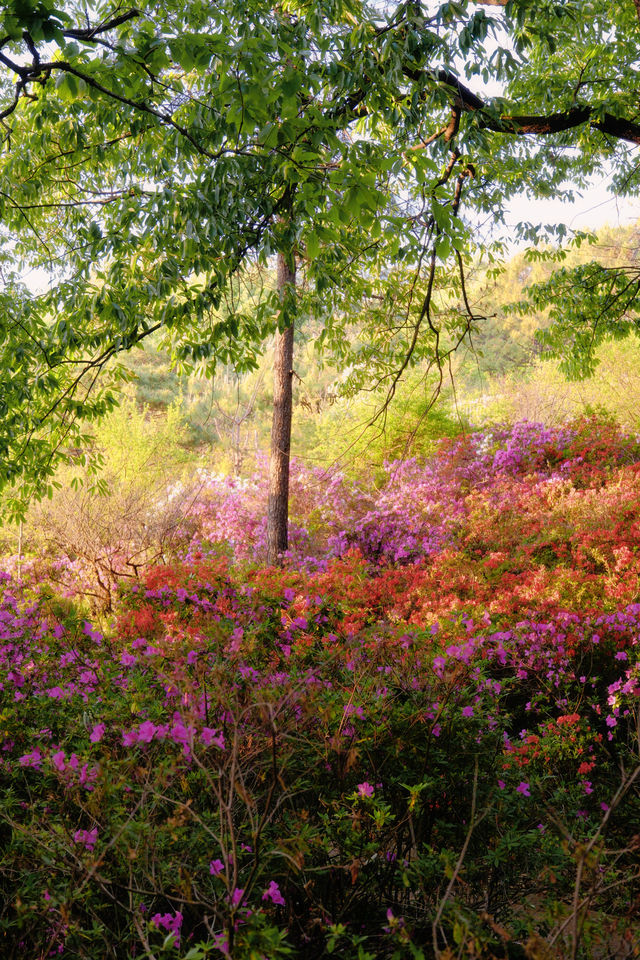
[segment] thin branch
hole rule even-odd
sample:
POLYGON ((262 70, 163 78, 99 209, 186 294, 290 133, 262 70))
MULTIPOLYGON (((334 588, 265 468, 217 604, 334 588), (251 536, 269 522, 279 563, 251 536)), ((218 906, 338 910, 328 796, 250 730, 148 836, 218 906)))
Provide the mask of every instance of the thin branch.
POLYGON ((464 861, 471 838, 476 827, 488 813, 488 809, 484 811, 476 821, 477 788, 478 786, 479 764, 477 756, 474 763, 474 775, 472 793, 472 801, 469 827, 457 861, 446 889, 444 895, 440 900, 432 926, 432 939, 435 958, 441 955, 438 945, 438 930, 442 914, 456 882, 464 861))

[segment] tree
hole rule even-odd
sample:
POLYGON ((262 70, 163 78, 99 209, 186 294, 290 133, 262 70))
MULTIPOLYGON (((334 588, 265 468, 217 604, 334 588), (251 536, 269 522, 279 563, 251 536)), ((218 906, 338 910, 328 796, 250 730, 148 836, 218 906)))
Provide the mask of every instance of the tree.
MULTIPOLYGON (((30 490, 49 481, 57 458, 78 441, 79 420, 100 416, 115 403, 113 391, 96 377, 116 356, 158 328, 164 330, 179 361, 211 364, 217 359, 250 368, 267 335, 291 327, 292 312, 275 292, 254 315, 218 312, 222 294, 247 261, 279 254, 299 275, 297 310, 313 310, 324 318, 323 344, 352 365, 355 383, 388 377, 390 397, 407 365, 423 360, 441 376, 449 355, 479 322, 465 293, 464 264, 481 243, 476 234, 480 216, 501 223, 506 201, 517 193, 570 195, 607 159, 617 192, 637 191, 636 57, 640 7, 634 2, 523 0, 433 3, 312 0, 195 2, 141 3, 134 9, 98 2, 88 11, 70 0, 60 12, 46 0, 12 0, 5 8, 0 36, 4 138, 0 174, 0 221, 3 225, 2 384, 0 447, 3 480, 30 490), (47 294, 33 298, 20 286, 10 268, 14 260, 57 268, 60 279, 47 294), (352 353, 349 319, 359 318, 362 338, 352 353), (499 94, 481 93, 490 81, 499 94)), ((524 223, 521 235, 535 240, 536 228, 524 223)))

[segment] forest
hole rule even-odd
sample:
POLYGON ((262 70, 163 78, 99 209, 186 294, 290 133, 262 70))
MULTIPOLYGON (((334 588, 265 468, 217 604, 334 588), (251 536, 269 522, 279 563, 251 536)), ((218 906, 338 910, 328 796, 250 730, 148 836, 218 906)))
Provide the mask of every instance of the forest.
POLYGON ((620 206, 639 194, 637 72, 640 2, 591 0, 231 0, 125 4, 115 0, 7 0, 0 10, 0 955, 5 960, 280 960, 629 960, 640 955, 640 350, 640 221, 581 229, 537 218, 537 200, 573 201, 599 181, 620 206))

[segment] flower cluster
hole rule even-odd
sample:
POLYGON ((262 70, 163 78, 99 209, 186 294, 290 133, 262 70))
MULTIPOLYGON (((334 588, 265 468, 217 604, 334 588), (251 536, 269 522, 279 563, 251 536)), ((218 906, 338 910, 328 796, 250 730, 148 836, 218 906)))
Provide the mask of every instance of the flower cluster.
POLYGON ((121 586, 112 618, 99 629, 72 605, 39 593, 38 584, 0 578, 0 822, 8 849, 0 860, 0 934, 10 956, 41 955, 43 944, 86 960, 97 960, 106 937, 116 937, 123 955, 213 955, 311 958, 339 949, 342 956, 427 957, 420 945, 434 924, 461 956, 505 954, 498 930, 512 929, 519 940, 563 942, 577 883, 600 924, 587 947, 597 956, 637 937, 637 836, 640 832, 640 797, 635 779, 640 692, 640 446, 608 424, 590 421, 552 430, 527 423, 447 442, 430 462, 389 466, 387 483, 377 492, 336 477, 327 482, 298 466, 293 490, 306 550, 277 569, 259 565, 261 483, 204 482, 198 532, 175 561, 145 569, 135 583, 121 586))

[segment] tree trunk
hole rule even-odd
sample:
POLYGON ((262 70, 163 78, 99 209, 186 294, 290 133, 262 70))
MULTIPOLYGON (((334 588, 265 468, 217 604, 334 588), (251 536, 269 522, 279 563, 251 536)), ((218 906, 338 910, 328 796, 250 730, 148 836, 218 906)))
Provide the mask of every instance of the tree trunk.
MULTIPOLYGON (((294 323, 290 316, 288 325, 276 334, 274 362, 274 386, 270 457, 267 538, 267 563, 280 564, 282 554, 288 547, 289 473, 292 417, 293 357, 294 323)), ((277 260, 277 288, 282 303, 295 285, 295 261, 289 262, 283 253, 279 253, 277 260)))

